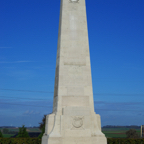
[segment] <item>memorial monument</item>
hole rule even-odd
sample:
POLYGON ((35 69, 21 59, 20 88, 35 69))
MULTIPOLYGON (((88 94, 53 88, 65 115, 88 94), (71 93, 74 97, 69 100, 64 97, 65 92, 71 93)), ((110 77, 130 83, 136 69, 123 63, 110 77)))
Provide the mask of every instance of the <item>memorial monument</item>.
POLYGON ((53 109, 53 113, 46 116, 46 121, 45 132, 42 138, 42 144, 106 144, 107 142, 105 136, 101 131, 101 123, 100 116, 94 112, 93 92, 92 87, 91 70, 89 50, 86 11, 85 0, 61 0, 60 16, 59 29, 58 40, 57 57, 56 64, 55 83, 54 92, 53 109))

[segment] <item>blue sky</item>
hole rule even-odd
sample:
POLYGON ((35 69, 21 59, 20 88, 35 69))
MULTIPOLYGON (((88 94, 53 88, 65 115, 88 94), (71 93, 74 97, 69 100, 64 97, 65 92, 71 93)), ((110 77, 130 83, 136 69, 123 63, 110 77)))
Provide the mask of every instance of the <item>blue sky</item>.
MULTIPOLYGON (((17 126, 22 126, 23 124, 27 126, 38 126, 44 114, 52 113, 52 110, 56 59, 58 32, 60 4, 60 0, 8 0, 4 1, 0 0, 0 5, 0 126, 6 125, 17 126)), ((140 125, 144 124, 144 71, 144 0, 86 0, 89 39, 91 62, 93 86, 95 109, 96 113, 101 115, 102 126, 105 125, 140 125)))

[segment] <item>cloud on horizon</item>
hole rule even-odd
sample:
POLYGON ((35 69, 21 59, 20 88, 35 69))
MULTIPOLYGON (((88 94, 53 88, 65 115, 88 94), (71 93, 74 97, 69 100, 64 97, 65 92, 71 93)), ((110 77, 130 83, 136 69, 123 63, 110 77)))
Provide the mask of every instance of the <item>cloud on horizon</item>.
POLYGON ((6 49, 11 48, 13 47, 0 47, 0 49, 6 49))
POLYGON ((94 102, 95 106, 95 110, 103 111, 112 112, 117 111, 132 112, 142 112, 144 109, 143 102, 112 102, 100 101, 96 101, 94 102))
POLYGON ((7 62, 1 61, 3 62, 0 62, 1 63, 31 63, 35 61, 19 61, 7 62))
POLYGON ((27 110, 22 114, 27 115, 36 115, 41 113, 38 111, 31 110, 27 110))

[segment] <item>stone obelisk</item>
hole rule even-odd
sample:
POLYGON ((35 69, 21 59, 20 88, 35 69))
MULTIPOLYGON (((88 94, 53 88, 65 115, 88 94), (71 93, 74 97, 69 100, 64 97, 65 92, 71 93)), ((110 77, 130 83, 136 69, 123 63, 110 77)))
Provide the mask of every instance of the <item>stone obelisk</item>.
POLYGON ((91 71, 89 49, 86 12, 85 0, 61 0, 60 17, 59 30, 58 39, 57 58, 56 63, 55 86, 54 90, 53 113, 49 115, 47 115, 46 120, 45 132, 42 138, 42 144, 106 144, 107 142, 105 136, 101 131, 101 123, 100 116, 94 112, 93 92, 92 87, 91 71))

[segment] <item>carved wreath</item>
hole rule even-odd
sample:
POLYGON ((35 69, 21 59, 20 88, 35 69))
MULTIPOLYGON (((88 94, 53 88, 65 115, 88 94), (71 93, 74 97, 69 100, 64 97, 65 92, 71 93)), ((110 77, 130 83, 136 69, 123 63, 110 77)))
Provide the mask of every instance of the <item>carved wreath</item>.
POLYGON ((83 123, 83 117, 75 117, 74 116, 73 121, 72 123, 75 128, 79 128, 82 127, 83 123))

